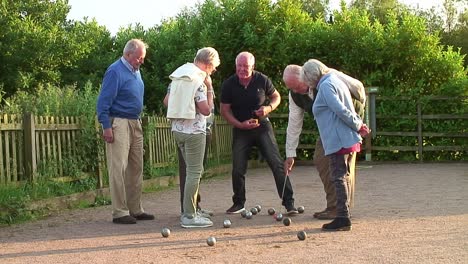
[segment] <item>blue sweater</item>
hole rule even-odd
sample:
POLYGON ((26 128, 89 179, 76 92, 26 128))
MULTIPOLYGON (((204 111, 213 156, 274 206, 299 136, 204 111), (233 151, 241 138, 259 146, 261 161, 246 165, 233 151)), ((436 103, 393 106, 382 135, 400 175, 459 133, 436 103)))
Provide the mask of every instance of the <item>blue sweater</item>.
POLYGON ((330 73, 323 76, 317 85, 318 93, 312 108, 326 155, 332 154, 338 151, 342 148, 348 148, 361 141, 361 138, 358 132, 363 123, 358 114, 356 114, 349 89, 345 83, 334 73, 330 73))
POLYGON ((123 57, 109 66, 104 76, 101 91, 97 100, 97 111, 98 119, 104 129, 111 127, 111 118, 116 117, 130 119, 137 119, 139 118, 143 108, 144 84, 139 70, 133 72, 123 61, 123 57))

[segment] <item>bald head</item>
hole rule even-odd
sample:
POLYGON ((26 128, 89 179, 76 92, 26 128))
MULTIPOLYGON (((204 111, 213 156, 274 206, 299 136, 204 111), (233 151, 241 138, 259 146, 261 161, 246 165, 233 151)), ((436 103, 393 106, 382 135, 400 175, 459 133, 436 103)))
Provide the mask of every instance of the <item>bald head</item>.
POLYGON ((283 80, 287 88, 296 93, 303 94, 307 94, 308 90, 308 88, 306 84, 301 81, 300 77, 302 69, 302 67, 298 65, 293 64, 289 64, 284 70, 283 75, 283 80))
POLYGON ((255 58, 252 53, 244 51, 238 54, 235 61, 236 67, 236 73, 238 77, 241 81, 248 81, 251 79, 253 72, 255 62, 255 58))

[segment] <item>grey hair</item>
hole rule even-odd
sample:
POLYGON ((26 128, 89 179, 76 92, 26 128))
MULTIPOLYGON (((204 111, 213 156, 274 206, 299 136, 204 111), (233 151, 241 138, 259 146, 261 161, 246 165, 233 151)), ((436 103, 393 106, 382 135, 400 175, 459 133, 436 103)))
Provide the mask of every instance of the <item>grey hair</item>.
POLYGON ((194 59, 194 63, 212 64, 214 67, 218 67, 220 64, 220 60, 218 52, 213 48, 211 47, 205 47, 203 48, 198 50, 196 55, 194 59))
POLYGON ((317 85, 322 76, 327 73, 330 72, 330 68, 329 68, 324 64, 318 60, 314 59, 309 59, 302 67, 302 69, 300 77, 301 81, 305 83, 311 88, 316 88, 317 85))
POLYGON ((293 77, 299 81, 301 80, 300 78, 301 70, 302 72, 302 67, 298 65, 292 64, 288 65, 287 65, 283 73, 283 80, 286 81, 289 77, 293 77))
POLYGON ((149 46, 140 39, 130 39, 126 44, 123 51, 123 55, 128 54, 132 54, 138 49, 142 47, 145 49, 149 48, 147 47, 149 46))
POLYGON ((245 51, 242 52, 241 52, 236 56, 235 63, 237 64, 238 59, 243 56, 246 56, 248 59, 250 65, 254 65, 255 63, 255 58, 253 54, 249 52, 245 51))

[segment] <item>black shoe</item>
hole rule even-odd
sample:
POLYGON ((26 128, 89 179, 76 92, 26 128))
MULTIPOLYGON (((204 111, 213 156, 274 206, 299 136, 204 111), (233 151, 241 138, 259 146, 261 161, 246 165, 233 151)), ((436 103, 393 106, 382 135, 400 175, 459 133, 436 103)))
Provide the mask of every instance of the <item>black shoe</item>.
POLYGON ((351 222, 349 218, 335 218, 331 223, 325 224, 322 226, 322 230, 325 231, 350 231, 351 229, 351 222))
POLYGON ((133 217, 137 220, 153 220, 155 219, 154 215, 153 215, 146 213, 142 213, 138 215, 133 215, 133 217))
POLYGON ((285 206, 286 210, 288 215, 292 215, 297 214, 299 213, 297 209, 293 206, 295 205, 289 204, 285 206))
POLYGON ((228 214, 236 214, 241 212, 245 210, 244 205, 240 204, 232 204, 234 205, 230 207, 226 212, 228 214))
POLYGON ((128 215, 121 217, 117 218, 113 218, 113 223, 120 224, 136 224, 136 219, 133 217, 129 215, 128 215))

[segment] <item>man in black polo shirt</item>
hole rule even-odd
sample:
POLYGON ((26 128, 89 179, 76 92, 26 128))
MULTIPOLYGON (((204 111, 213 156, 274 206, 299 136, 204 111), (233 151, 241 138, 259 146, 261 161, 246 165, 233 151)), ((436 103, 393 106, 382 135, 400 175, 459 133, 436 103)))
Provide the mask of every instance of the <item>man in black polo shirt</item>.
POLYGON ((283 161, 278 148, 271 123, 268 118, 268 114, 274 110, 280 103, 280 95, 273 85, 270 79, 265 75, 254 70, 255 58, 250 52, 240 52, 236 58, 236 73, 223 82, 221 96, 221 114, 233 127, 232 157, 233 161, 232 168, 233 202, 233 206, 226 211, 231 214, 239 213, 245 210, 244 205, 246 200, 245 187, 245 178, 249 156, 253 146, 257 146, 266 160, 274 176, 278 193, 288 213, 293 214, 298 212, 294 206, 293 190, 289 178, 285 175, 283 167, 283 161), (284 195, 281 197, 284 189, 284 195))

